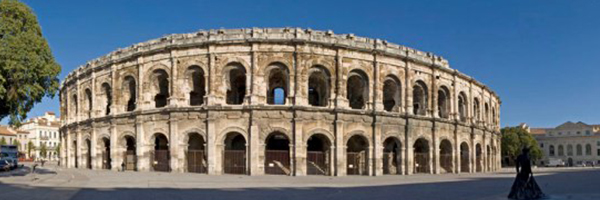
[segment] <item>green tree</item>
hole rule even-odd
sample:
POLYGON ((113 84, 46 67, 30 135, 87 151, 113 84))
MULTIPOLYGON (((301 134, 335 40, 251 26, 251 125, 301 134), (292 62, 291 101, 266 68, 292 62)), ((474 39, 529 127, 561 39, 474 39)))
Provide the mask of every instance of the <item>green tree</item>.
POLYGON ((523 147, 530 147, 530 155, 533 161, 539 160, 542 156, 542 152, 537 142, 533 137, 527 130, 520 127, 506 127, 501 129, 502 137, 501 152, 503 157, 508 157, 509 161, 514 161, 519 154, 520 154, 523 147))
POLYGON ((40 157, 42 158, 46 158, 47 154, 47 150, 46 145, 42 143, 40 149, 40 157))
POLYGON ((17 148, 18 150, 20 146, 20 142, 17 140, 13 140, 13 146, 14 144, 17 148))
POLYGON ((7 143, 5 139, 6 138, 1 138, 0 141, 0 145, 6 145, 7 143))
POLYGON ((43 97, 54 97, 59 86, 58 75, 60 72, 60 67, 55 61, 51 51, 47 42, 42 35, 42 31, 38 23, 37 18, 30 7, 16 0, 0 0, 0 120, 8 116, 10 117, 9 123, 18 127, 27 116, 26 114, 32 109, 35 104, 41 101, 43 97))
POLYGON ((29 141, 27 145, 27 152, 30 158, 32 157, 32 155, 31 151, 36 148, 35 147, 35 146, 32 141, 29 141))

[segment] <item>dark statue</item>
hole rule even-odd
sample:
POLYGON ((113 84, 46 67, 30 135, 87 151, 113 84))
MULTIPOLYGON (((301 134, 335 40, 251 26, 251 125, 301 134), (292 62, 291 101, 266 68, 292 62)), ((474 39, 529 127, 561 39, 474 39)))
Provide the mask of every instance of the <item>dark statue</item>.
POLYGON ((527 148, 523 148, 522 153, 517 157, 516 162, 516 167, 517 175, 510 192, 507 198, 520 200, 525 199, 541 199, 545 197, 545 194, 543 193, 533 177, 531 166, 531 161, 529 153, 529 148, 525 147, 527 148))

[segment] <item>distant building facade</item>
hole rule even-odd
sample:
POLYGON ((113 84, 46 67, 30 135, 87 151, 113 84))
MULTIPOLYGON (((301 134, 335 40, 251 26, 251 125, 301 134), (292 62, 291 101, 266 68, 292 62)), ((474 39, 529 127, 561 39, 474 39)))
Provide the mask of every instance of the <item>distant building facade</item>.
POLYGON ((60 134, 59 136, 60 119, 52 112, 47 112, 42 116, 33 118, 26 121, 21 128, 22 131, 28 132, 27 137, 22 139, 23 142, 22 149, 19 150, 28 154, 31 153, 31 155, 27 155, 26 157, 34 156, 36 158, 43 158, 49 160, 58 160, 57 148, 60 144, 60 134), (42 146, 45 146, 47 153, 45 157, 41 156, 41 152, 42 146), (29 141, 31 141, 34 146, 32 152, 28 152, 29 141))
POLYGON ((5 144, 14 144, 17 138, 17 131, 7 126, 0 126, 0 141, 4 141, 5 144))
POLYGON ((587 165, 593 163, 597 165, 600 163, 600 125, 591 125, 581 122, 574 123, 569 121, 554 128, 531 128, 530 132, 538 142, 543 152, 543 158, 536 164, 540 165, 544 165, 548 163, 550 159, 559 159, 565 162, 566 166, 587 165))

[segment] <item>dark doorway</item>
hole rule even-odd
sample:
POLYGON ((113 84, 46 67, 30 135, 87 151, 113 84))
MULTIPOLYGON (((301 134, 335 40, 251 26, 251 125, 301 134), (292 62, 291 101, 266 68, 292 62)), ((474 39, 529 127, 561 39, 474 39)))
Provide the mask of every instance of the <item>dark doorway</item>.
POLYGON ((152 165, 154 171, 158 171, 167 172, 171 170, 170 165, 170 157, 169 144, 168 140, 164 134, 158 133, 156 134, 155 135, 155 141, 154 150, 152 153, 151 158, 151 167, 152 165))
POLYGON ((265 159, 265 163, 264 165, 266 174, 270 174, 291 175, 290 162, 289 139, 282 133, 278 132, 274 132, 269 135, 266 140, 265 159))
POLYGON ((310 137, 307 142, 307 175, 330 175, 330 157, 331 153, 330 148, 331 144, 327 137, 321 134, 315 134, 310 137))
POLYGON ((445 139, 441 141, 440 146, 439 163, 440 161, 440 173, 452 173, 453 169, 452 155, 452 145, 450 141, 446 139, 445 139))
POLYGON ((346 151, 347 159, 347 175, 368 175, 368 144, 367 139, 362 136, 358 135, 354 135, 348 140, 347 147, 347 153, 346 151))
POLYGON ((427 140, 423 138, 420 138, 415 142, 413 147, 414 155, 414 172, 417 173, 430 173, 430 167, 429 144, 427 140))
POLYGON ((399 140, 395 138, 391 137, 389 137, 384 141, 383 160, 383 174, 402 174, 402 169, 401 165, 402 163, 401 144, 399 140))
POLYGON ((468 173, 470 172, 469 163, 470 159, 469 154, 469 148, 467 143, 465 142, 463 142, 460 147, 461 151, 460 157, 461 155, 461 160, 460 171, 463 172, 468 173))
POLYGON ((107 138, 102 138, 103 149, 102 152, 102 169, 110 169, 112 168, 111 164, 110 145, 110 140, 107 138))
POLYGON ((131 136, 125 136, 125 144, 126 150, 124 154, 124 159, 125 169, 123 170, 136 170, 137 163, 136 144, 135 138, 131 136))
POLYGON ((186 153, 187 168, 188 172, 199 173, 207 173, 207 165, 204 147, 205 143, 203 138, 200 134, 196 133, 189 133, 188 146, 186 153))
POLYGON ((246 174, 246 140, 240 133, 232 132, 227 134, 227 136, 224 142, 225 144, 223 164, 224 173, 229 174, 246 174))

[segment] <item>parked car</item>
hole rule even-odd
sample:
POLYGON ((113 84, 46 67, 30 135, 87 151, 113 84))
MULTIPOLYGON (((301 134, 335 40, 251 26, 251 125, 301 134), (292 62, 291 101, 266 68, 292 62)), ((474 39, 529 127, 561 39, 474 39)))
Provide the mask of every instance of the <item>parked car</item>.
POLYGON ((0 170, 5 171, 6 171, 10 170, 13 166, 12 158, 7 155, 9 154, 4 153, 0 153, 0 170))
POLYGON ((8 157, 8 160, 11 165, 11 169, 14 169, 18 167, 18 149, 16 145, 0 145, 0 153, 5 154, 5 157, 8 157))
POLYGON ((547 162, 546 167, 563 167, 565 166, 565 162, 560 159, 550 159, 548 163, 547 162))

